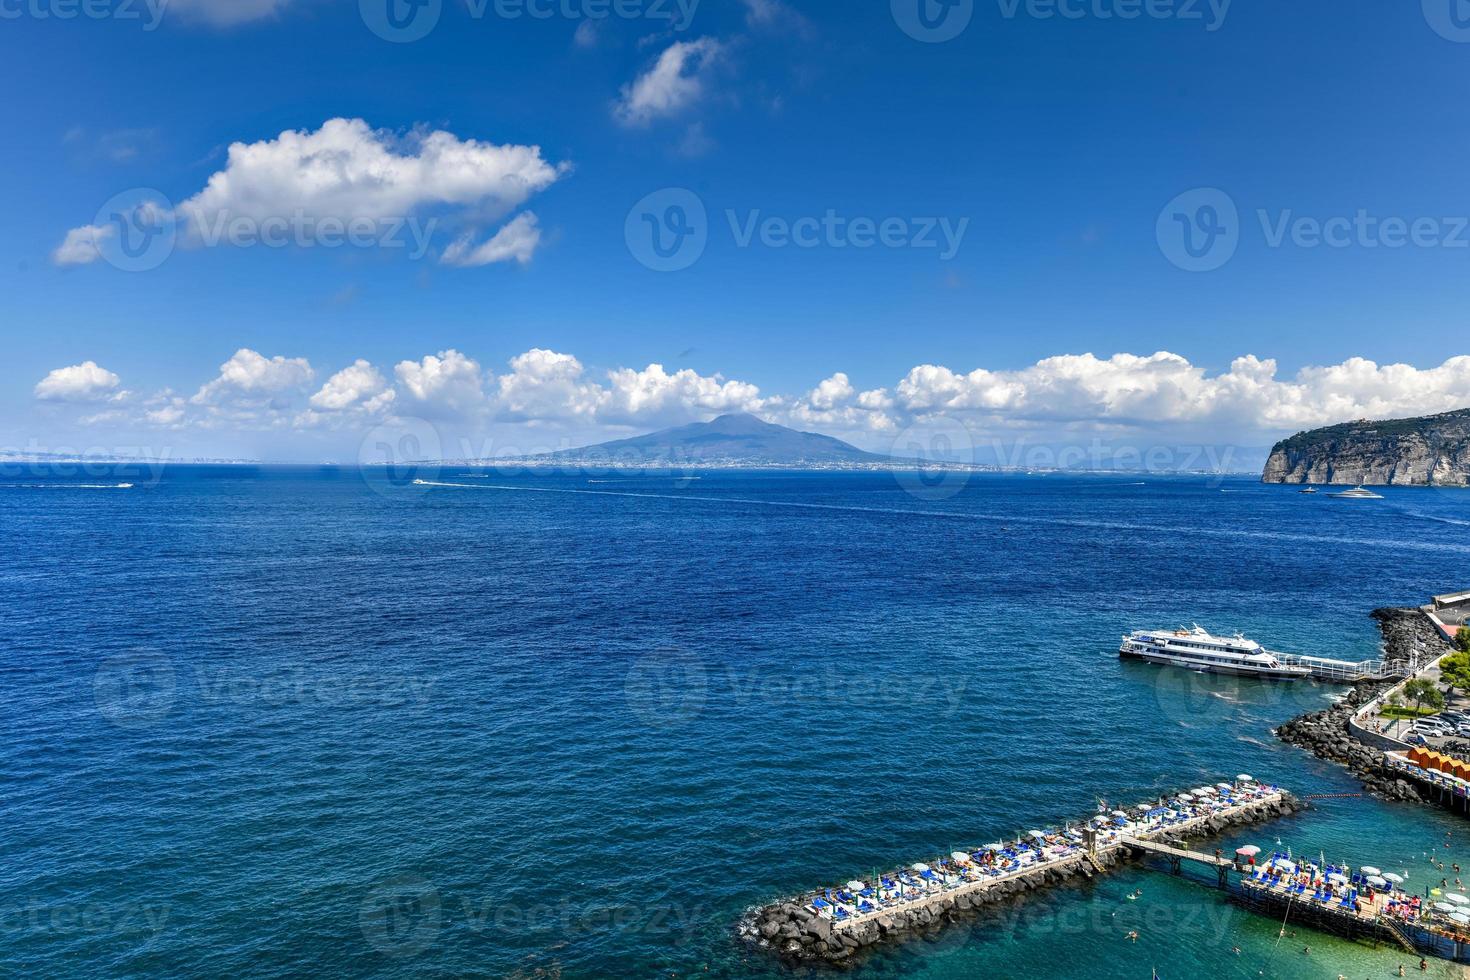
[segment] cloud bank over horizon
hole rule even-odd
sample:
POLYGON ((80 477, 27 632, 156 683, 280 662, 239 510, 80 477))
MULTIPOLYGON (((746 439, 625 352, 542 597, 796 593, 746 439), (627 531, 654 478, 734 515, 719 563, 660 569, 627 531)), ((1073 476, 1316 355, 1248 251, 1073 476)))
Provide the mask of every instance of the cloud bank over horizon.
POLYGON ((957 421, 976 435, 1040 439, 1193 440, 1257 445, 1298 430, 1360 418, 1407 417, 1470 407, 1470 355, 1457 355, 1429 369, 1350 358, 1336 365, 1308 366, 1283 379, 1274 360, 1244 354, 1216 374, 1171 352, 1058 355, 1012 370, 977 368, 964 372, 933 364, 916 365, 889 387, 858 389, 844 372, 835 372, 805 392, 765 394, 756 384, 687 368, 669 372, 661 363, 593 371, 572 354, 537 348, 515 355, 498 371, 453 348, 381 367, 361 358, 324 373, 305 358, 240 349, 220 365, 217 375, 196 385, 139 395, 123 387, 122 377, 91 360, 51 371, 33 390, 40 410, 79 431, 167 430, 205 441, 230 433, 263 433, 288 456, 293 443, 323 433, 351 434, 391 421, 424 420, 468 436, 496 431, 502 439, 518 433, 526 451, 700 421, 730 412, 749 412, 772 422, 824 432, 884 452, 910 427, 957 421))

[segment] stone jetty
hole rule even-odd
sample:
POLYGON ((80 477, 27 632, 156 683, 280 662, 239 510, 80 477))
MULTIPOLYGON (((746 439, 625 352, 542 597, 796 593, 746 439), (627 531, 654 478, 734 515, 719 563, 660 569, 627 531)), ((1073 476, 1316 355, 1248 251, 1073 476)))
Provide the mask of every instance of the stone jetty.
MULTIPOLYGON (((1387 764, 1384 750, 1363 742, 1352 733, 1348 724, 1358 710, 1393 687, 1393 682, 1360 683, 1341 701, 1324 710, 1301 716, 1280 726, 1275 733, 1282 741, 1305 749, 1319 758, 1344 766, 1363 783, 1365 790, 1380 798, 1403 801, 1432 800, 1429 789, 1411 780, 1407 780, 1387 764)), ((1372 616, 1379 624, 1384 640, 1384 659, 1388 662, 1409 662, 1416 652, 1450 652, 1442 634, 1419 609, 1383 608, 1372 611, 1372 616)))
POLYGON ((1088 835, 1085 845, 1059 859, 1042 862, 997 876, 969 880, 881 907, 869 913, 838 920, 816 909, 811 895, 780 901, 752 910, 738 926, 743 938, 793 964, 841 964, 868 948, 974 918, 990 907, 1077 879, 1088 879, 1140 854, 1137 840, 1214 836, 1235 827, 1272 820, 1295 812, 1303 806, 1286 791, 1276 789, 1228 808, 1155 825, 1130 825, 1127 830, 1088 835))
POLYGON ((1385 753, 1358 740, 1348 730, 1348 720, 1365 704, 1389 688, 1391 684, 1364 684, 1354 689, 1340 702, 1325 710, 1301 716, 1279 727, 1275 733, 1282 741, 1305 749, 1317 757, 1343 766, 1361 781, 1366 791, 1383 799, 1409 801, 1422 799, 1421 793, 1413 782, 1398 777, 1385 763, 1385 753))

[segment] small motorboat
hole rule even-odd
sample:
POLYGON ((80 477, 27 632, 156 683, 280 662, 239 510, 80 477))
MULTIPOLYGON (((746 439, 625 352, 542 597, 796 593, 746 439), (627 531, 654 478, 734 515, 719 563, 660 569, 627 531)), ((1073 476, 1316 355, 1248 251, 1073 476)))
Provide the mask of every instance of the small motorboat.
POLYGON ((1314 494, 1318 493, 1318 489, 1310 486, 1305 488, 1298 491, 1298 493, 1303 494, 1314 494))

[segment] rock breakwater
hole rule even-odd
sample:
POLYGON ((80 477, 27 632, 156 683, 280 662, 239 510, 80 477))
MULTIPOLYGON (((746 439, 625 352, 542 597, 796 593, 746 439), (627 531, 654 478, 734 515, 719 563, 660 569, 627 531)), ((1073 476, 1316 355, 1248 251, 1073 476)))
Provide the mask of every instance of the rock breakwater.
MULTIPOLYGON (((1279 727, 1275 733, 1281 740, 1305 749, 1319 758, 1344 766, 1360 780, 1367 792, 1384 799, 1407 801, 1431 799, 1430 792, 1420 784, 1404 779, 1386 766, 1384 752, 1359 740, 1349 728, 1349 721, 1362 707, 1394 686, 1397 682, 1372 682, 1358 685, 1341 701, 1324 710, 1301 716, 1279 727)), ((1392 664, 1405 664, 1417 655, 1421 660, 1450 651, 1449 645, 1440 632, 1419 609, 1381 608, 1370 613, 1380 626, 1384 642, 1384 660, 1392 664)))
MULTIPOLYGON (((1088 879, 1135 856, 1125 840, 1100 847, 1095 855, 1081 854, 1057 863, 953 895, 936 893, 926 899, 855 923, 840 924, 816 912, 801 899, 786 900, 755 909, 740 923, 739 932, 747 940, 793 964, 844 964, 867 948, 883 943, 919 936, 977 918, 986 911, 1041 890, 1088 879)), ((1215 836, 1237 826, 1268 821, 1295 813, 1304 806, 1288 793, 1276 798, 1202 818, 1182 833, 1191 837, 1215 836)))

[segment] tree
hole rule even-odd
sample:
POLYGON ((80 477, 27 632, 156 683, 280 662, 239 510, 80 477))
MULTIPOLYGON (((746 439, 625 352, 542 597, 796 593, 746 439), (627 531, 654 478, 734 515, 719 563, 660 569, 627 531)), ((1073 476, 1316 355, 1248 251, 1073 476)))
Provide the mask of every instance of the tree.
POLYGON ((1396 733, 1402 719, 1398 714, 1404 707, 1402 694, 1397 689, 1388 694, 1387 703, 1391 708, 1395 709, 1395 716, 1390 726, 1390 734, 1396 733))
POLYGON ((1433 712, 1444 708, 1444 698, 1432 681, 1422 678, 1416 678, 1407 682, 1404 686, 1404 695, 1414 706, 1416 715, 1421 713, 1423 708, 1428 707, 1433 712))
POLYGON ((1459 650, 1463 652, 1470 653, 1470 626, 1461 626, 1456 633, 1455 643, 1459 650))
POLYGON ((1470 692, 1470 651, 1446 655, 1440 662, 1441 679, 1452 688, 1470 692))

